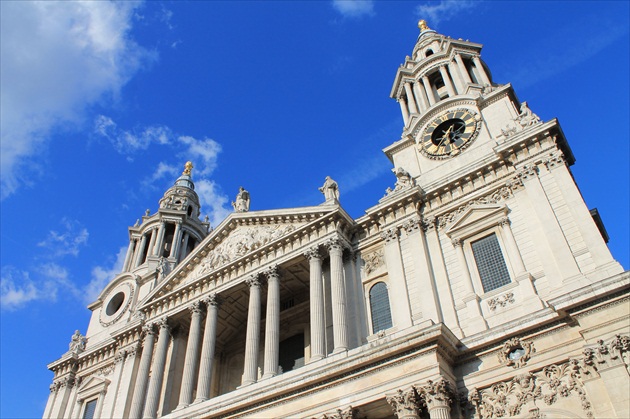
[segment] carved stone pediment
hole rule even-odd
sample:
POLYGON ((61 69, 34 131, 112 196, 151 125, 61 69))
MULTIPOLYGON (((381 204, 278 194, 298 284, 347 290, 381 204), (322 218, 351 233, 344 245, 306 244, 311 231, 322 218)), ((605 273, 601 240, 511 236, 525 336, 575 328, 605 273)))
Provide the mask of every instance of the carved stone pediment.
POLYGON ((141 307, 168 294, 173 293, 196 282, 201 282, 209 276, 216 275, 225 279, 225 271, 231 275, 235 272, 234 265, 242 273, 252 266, 258 266, 256 260, 268 251, 276 251, 280 247, 284 248, 288 242, 297 238, 301 230, 306 234, 313 234, 313 230, 323 234, 331 228, 326 225, 338 223, 340 217, 350 220, 338 207, 323 207, 319 206, 295 209, 238 213, 232 213, 183 261, 179 263, 157 287, 146 296, 141 307))
POLYGON ((233 231, 201 259, 198 266, 193 270, 192 277, 195 278, 227 264, 287 235, 306 223, 298 223, 296 224, 277 224, 254 226, 245 226, 239 227, 233 231))
POLYGON ((464 211, 453 223, 446 232, 447 235, 454 238, 463 238, 481 229, 490 227, 490 226, 499 224, 506 216, 508 211, 506 207, 502 205, 492 204, 487 205, 474 205, 464 211))

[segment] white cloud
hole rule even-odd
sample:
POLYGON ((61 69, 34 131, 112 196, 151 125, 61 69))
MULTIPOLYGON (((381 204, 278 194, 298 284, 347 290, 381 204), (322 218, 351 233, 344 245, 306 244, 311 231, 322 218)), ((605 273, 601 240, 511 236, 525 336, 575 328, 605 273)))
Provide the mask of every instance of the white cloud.
POLYGON ((345 17, 352 18, 360 18, 364 16, 370 16, 374 14, 374 0, 333 0, 333 6, 335 10, 345 17))
POLYGON ((140 2, 46 2, 16 1, 0 2, 1 12, 0 52, 1 72, 0 117, 2 121, 2 131, 0 145, 1 186, 3 199, 15 192, 27 180, 17 176, 19 165, 45 148, 54 129, 80 123, 85 115, 87 107, 108 95, 116 95, 124 84, 147 62, 155 56, 137 45, 130 36, 134 12, 140 2))
POLYGON ((0 279, 0 307, 4 310, 13 311, 22 307, 31 301, 39 299, 44 295, 43 290, 40 289, 30 280, 28 272, 19 271, 13 268, 2 268, 2 275, 0 279))
POLYGON ((37 245, 46 249, 51 257, 57 257, 67 255, 77 256, 81 247, 86 245, 89 235, 88 230, 77 221, 64 218, 61 221, 62 230, 51 230, 46 238, 37 245))
POLYGON ((220 144, 213 140, 205 137, 202 141, 189 136, 180 136, 177 140, 181 143, 188 146, 187 150, 183 154, 187 160, 192 160, 195 164, 196 172, 198 176, 206 176, 212 173, 216 167, 217 157, 221 150, 220 144))
POLYGON ((443 21, 447 21, 457 13, 472 8, 475 4, 469 0, 442 0, 438 2, 427 2, 416 7, 416 13, 420 19, 423 19, 427 21, 428 26, 432 28, 439 25, 443 21))
POLYGON ((195 189, 199 197, 202 210, 202 214, 208 214, 211 225, 215 227, 223 221, 232 210, 228 209, 229 201, 228 197, 220 191, 220 189, 212 180, 203 179, 195 182, 195 189))
POLYGON ((55 263, 47 263, 34 268, 35 280, 31 279, 31 273, 26 271, 21 271, 13 267, 3 267, 0 283, 0 305, 3 310, 14 311, 21 308, 32 302, 37 301, 56 302, 60 289, 67 291, 74 297, 79 297, 82 293, 69 278, 68 270, 55 263))
POLYGON ((118 252, 112 265, 108 267, 97 266, 92 269, 91 276, 91 280, 85 288, 83 296, 85 304, 88 304, 96 300, 97 297, 107 284, 117 275, 122 271, 127 249, 126 247, 121 247, 118 252))

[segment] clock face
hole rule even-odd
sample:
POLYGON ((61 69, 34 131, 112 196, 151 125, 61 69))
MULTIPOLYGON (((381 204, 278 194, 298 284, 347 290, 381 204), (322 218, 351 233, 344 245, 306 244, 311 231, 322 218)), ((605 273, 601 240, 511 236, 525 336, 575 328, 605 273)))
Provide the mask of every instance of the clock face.
POLYGON ((431 158, 436 158, 441 159, 455 156, 472 143, 478 132, 480 124, 479 117, 471 111, 466 109, 458 109, 446 112, 429 123, 422 136, 420 147, 421 152, 431 158))

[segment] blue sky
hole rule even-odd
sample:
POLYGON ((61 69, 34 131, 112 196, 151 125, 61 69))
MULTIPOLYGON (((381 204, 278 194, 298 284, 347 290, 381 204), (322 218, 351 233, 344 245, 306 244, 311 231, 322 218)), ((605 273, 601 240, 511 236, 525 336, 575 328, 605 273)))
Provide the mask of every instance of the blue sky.
POLYGON ((1 11, 1 313, 1 418, 41 417, 53 375, 45 367, 64 353, 75 329, 86 332, 90 312, 85 308, 120 268, 128 241, 127 230, 148 208, 155 213, 159 198, 181 172, 186 159, 195 162, 193 174, 203 209, 215 226, 232 210, 229 204, 242 184, 251 193, 251 210, 317 205, 324 200, 318 189, 328 174, 339 183, 342 205, 355 218, 373 205, 396 180, 381 149, 400 138, 403 123, 398 104, 388 96, 398 66, 412 50, 418 33, 417 20, 423 18, 440 33, 485 44, 481 56, 490 68, 495 82, 512 83, 519 98, 544 120, 558 118, 577 159, 573 172, 588 206, 598 208, 611 237, 609 248, 625 268, 629 268, 629 32, 629 2, 481 2, 451 1, 425 2, 214 2, 53 2, 1 1, 1 11))

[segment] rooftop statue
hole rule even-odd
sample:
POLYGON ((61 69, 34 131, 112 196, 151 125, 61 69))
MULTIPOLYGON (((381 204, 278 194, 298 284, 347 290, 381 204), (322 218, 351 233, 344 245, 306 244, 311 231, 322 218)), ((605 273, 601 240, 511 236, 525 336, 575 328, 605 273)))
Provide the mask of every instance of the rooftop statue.
POLYGON ((326 176, 325 182, 323 186, 319 188, 319 191, 323 193, 325 197, 325 203, 332 202, 337 202, 339 199, 339 191, 337 182, 333 180, 330 176, 326 176))
POLYGON ((236 212, 248 212, 250 205, 250 196, 248 191, 241 186, 238 193, 236 197, 236 201, 231 203, 235 211, 236 212))

